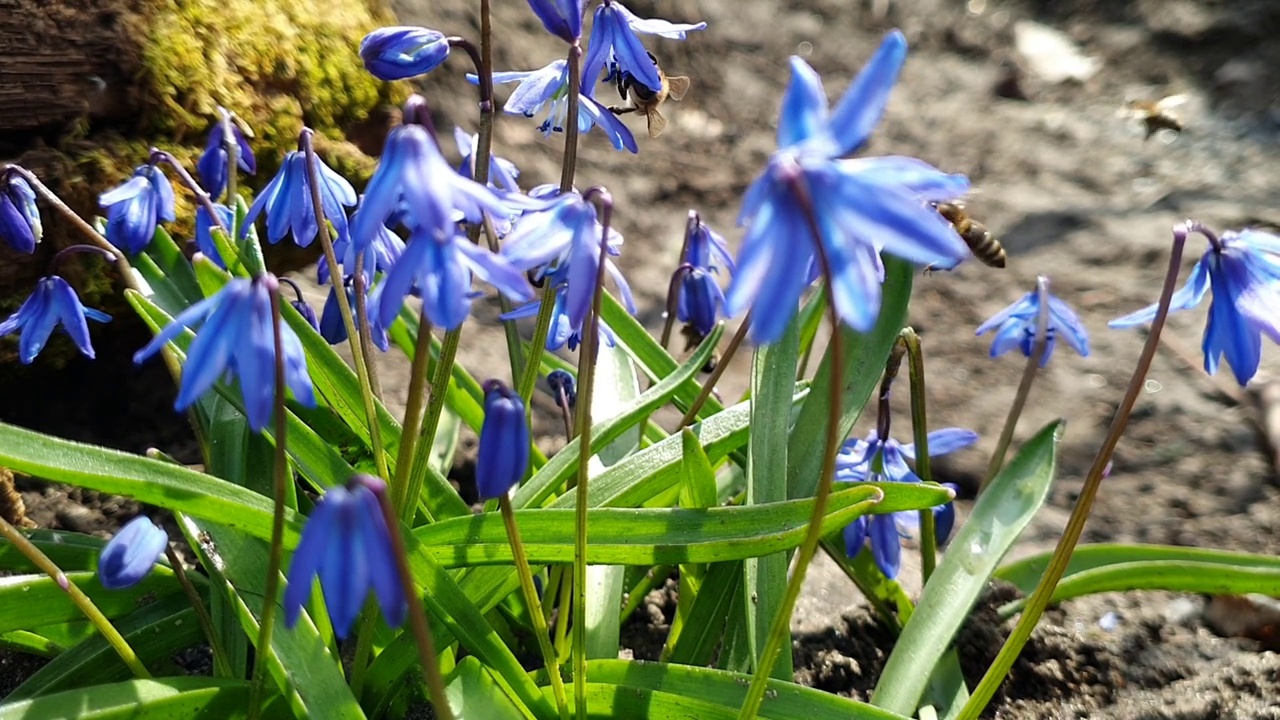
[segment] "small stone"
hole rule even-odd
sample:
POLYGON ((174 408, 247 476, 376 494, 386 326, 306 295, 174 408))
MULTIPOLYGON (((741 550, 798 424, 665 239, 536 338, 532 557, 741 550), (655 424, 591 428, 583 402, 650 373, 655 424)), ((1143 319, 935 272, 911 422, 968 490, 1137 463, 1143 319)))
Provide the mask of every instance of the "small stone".
POLYGON ((1015 48, 1024 59, 1029 70, 1047 82, 1055 84, 1069 81, 1084 82, 1093 76, 1102 66, 1098 59, 1086 56, 1067 35, 1046 25, 1029 21, 1020 21, 1014 24, 1015 48))

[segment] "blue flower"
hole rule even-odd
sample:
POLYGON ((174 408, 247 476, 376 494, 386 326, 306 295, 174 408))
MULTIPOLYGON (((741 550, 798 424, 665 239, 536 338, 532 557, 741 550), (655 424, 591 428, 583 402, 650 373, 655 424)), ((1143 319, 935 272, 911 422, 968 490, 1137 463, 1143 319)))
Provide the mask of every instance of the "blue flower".
POLYGON ((238 147, 238 167, 248 174, 256 173, 256 160, 248 141, 240 127, 226 109, 219 107, 221 118, 210 131, 205 150, 197 164, 197 171, 204 189, 213 197, 217 198, 227 186, 229 161, 226 146, 227 133, 230 133, 238 147))
POLYGON ((524 404, 519 395, 501 381, 491 379, 484 383, 485 398, 484 419, 480 433, 476 474, 479 498, 486 501, 500 497, 521 481, 528 468, 530 449, 530 435, 524 404))
POLYGON ((320 498, 304 526, 287 575, 287 586, 283 599, 285 626, 291 628, 295 626, 311 593, 313 578, 318 577, 335 634, 342 640, 348 636, 369 592, 373 591, 389 626, 400 627, 406 618, 407 606, 403 583, 397 568, 391 531, 382 508, 387 486, 380 478, 357 474, 343 486, 333 486, 320 498))
MULTIPOLYGON (((239 376, 245 412, 250 427, 257 432, 266 426, 272 416, 276 359, 270 295, 278 291, 278 281, 273 275, 267 274, 254 279, 234 278, 215 294, 196 303, 181 313, 149 343, 134 355, 134 363, 141 363, 185 330, 204 322, 188 349, 175 409, 184 410, 210 389, 218 379, 232 375, 239 376)), ((291 327, 281 323, 286 384, 298 402, 313 408, 316 402, 301 343, 291 327)))
MULTIPOLYGON (((1260 363, 1262 333, 1275 342, 1280 342, 1280 271, 1280 236, 1252 229, 1225 231, 1219 239, 1211 238, 1209 248, 1193 268, 1185 285, 1173 295, 1169 312, 1194 308, 1211 289, 1212 298, 1202 344, 1205 371, 1214 375, 1224 353, 1237 382, 1243 387, 1255 376, 1260 363)), ((1157 304, 1109 322, 1111 328, 1124 328, 1151 322, 1156 315, 1157 304)))
POLYGON ((124 249, 131 254, 138 254, 150 243, 160 222, 173 222, 175 218, 174 197, 172 186, 162 171, 156 166, 148 164, 137 167, 132 178, 124 184, 101 195, 99 199, 100 206, 107 210, 106 238, 116 247, 124 249))
MULTIPOLYGON (((517 222, 511 234, 507 237, 501 252, 517 269, 527 271, 549 266, 556 276, 554 285, 567 284, 565 309, 570 327, 580 328, 593 301, 595 284, 600 262, 605 262, 607 271, 615 279, 628 311, 635 312, 630 289, 615 264, 601 253, 602 226, 598 220, 595 206, 575 191, 559 195, 551 207, 545 210, 527 212, 517 222)), ((610 228, 609 252, 614 255, 623 238, 610 228)))
MULTIPOLYGON (((491 155, 488 183, 490 187, 509 193, 519 193, 520 189, 517 182, 520 172, 514 163, 509 160, 491 155)), ((468 134, 459 127, 454 127, 454 139, 462 159, 458 172, 467 179, 474 180, 473 165, 479 141, 478 134, 468 134)))
POLYGON ((449 56, 450 46, 445 34, 424 27, 410 26, 395 26, 376 29, 363 38, 359 52, 365 68, 374 76, 385 81, 401 80, 427 73, 439 66, 449 56))
MULTIPOLYGON (((363 266, 366 284, 371 284, 373 277, 376 273, 389 271, 402 254, 405 247, 404 241, 384 225, 375 235, 373 241, 365 245, 363 266)), ((355 246, 348 237, 339 239, 334 242, 335 255, 342 269, 345 280, 354 277, 356 254, 355 246)), ((317 276, 319 284, 330 284, 330 275, 327 258, 322 256, 317 265, 317 276)))
POLYGON ((449 237, 440 241, 425 232, 417 232, 412 236, 403 254, 387 275, 381 286, 378 320, 382 327, 389 327, 399 313, 405 298, 415 286, 421 295, 424 313, 432 323, 448 330, 456 329, 467 317, 473 297, 471 287, 473 274, 494 286, 505 295, 515 300, 524 301, 531 299, 533 294, 526 277, 506 259, 472 243, 458 230, 449 237))
MULTIPOLYGON (((348 334, 341 316, 336 290, 331 287, 317 327, 322 337, 332 345, 343 343, 348 339, 348 334)), ((366 295, 365 307, 371 338, 375 347, 384 352, 389 351, 389 337, 385 328, 390 326, 377 322, 376 294, 371 292, 366 295)), ((357 305, 354 287, 349 282, 346 290, 349 304, 354 318, 357 305)), ((357 331, 361 325, 357 323, 357 331)))
POLYGON ((576 404, 576 389, 574 377, 568 371, 558 369, 550 372, 547 376, 547 382, 557 406, 565 409, 561 402, 561 394, 563 394, 564 401, 570 409, 576 404))
POLYGON ((690 230, 682 262, 690 267, 682 277, 678 298, 677 317, 681 322, 690 323, 698 334, 705 337, 713 330, 717 322, 718 310, 724 306, 724 297, 716 278, 720 263, 732 273, 734 269, 734 264, 722 238, 701 221, 696 212, 690 211, 690 230))
MULTIPOLYGON (((306 248, 314 241, 319 230, 312 198, 305 153, 291 150, 286 156, 278 172, 258 196, 250 207, 240 232, 242 238, 264 209, 267 217, 267 238, 273 245, 292 232, 295 243, 306 248)), ((333 225, 338 238, 344 238, 349 231, 344 208, 354 206, 357 201, 356 193, 350 184, 317 157, 318 172, 321 178, 320 187, 321 205, 327 220, 333 225)))
POLYGON ((20 253, 31 253, 42 236, 42 225, 34 192, 24 178, 16 175, 10 175, 0 188, 0 238, 20 253))
MULTIPOLYGON (((583 322, 572 323, 566 311, 565 302, 568 287, 562 282, 553 282, 557 276, 553 275, 552 287, 556 293, 545 348, 550 351, 556 351, 567 346, 570 351, 576 350, 582 341, 583 322)), ((521 306, 501 315, 499 319, 510 320, 533 317, 538 314, 541 302, 535 301, 521 306)), ((600 321, 597 346, 614 347, 615 339, 607 324, 600 321)))
POLYGON ((738 223, 747 225, 734 280, 726 295, 726 311, 732 316, 753 305, 751 337, 762 344, 778 339, 795 311, 800 296, 810 279, 810 268, 820 244, 830 264, 832 290, 838 315, 855 330, 868 332, 879 314, 884 271, 879 255, 881 250, 919 264, 952 262, 969 254, 964 241, 927 203, 957 198, 969 189, 965 176, 946 174, 921 161, 902 157, 839 159, 861 149, 881 116, 906 54, 906 41, 900 31, 891 32, 830 115, 821 80, 809 65, 794 56, 791 61, 792 78, 782 102, 778 126, 778 150, 746 193, 738 223))
POLYGON ((91 359, 96 357, 90 341, 86 318, 101 322, 110 321, 110 316, 98 310, 84 307, 73 289, 63 278, 55 275, 41 278, 32 293, 16 311, 0 324, 0 337, 20 330, 19 357, 24 364, 30 364, 45 346, 55 326, 60 323, 82 354, 91 359))
MULTIPOLYGON (((1028 358, 1033 352, 1040 308, 1039 292, 1033 290, 983 323, 975 332, 978 336, 992 329, 997 328, 990 351, 990 357, 996 357, 1016 347, 1028 358)), ((1066 303, 1052 295, 1047 295, 1049 311, 1045 350, 1040 362, 1040 367, 1044 367, 1049 361, 1059 334, 1083 357, 1089 354, 1088 335, 1078 316, 1066 303)))
MULTIPOLYGON (((210 221, 208 213, 202 203, 196 206, 195 223, 195 240, 198 250, 207 257, 219 267, 225 270, 227 266, 218 249, 213 239, 212 230, 214 226, 210 221)), ((223 228, 231 228, 233 224, 233 214, 230 208, 220 203, 214 203, 214 208, 220 219, 223 228)))
POLYGON ((98 578, 103 587, 109 590, 120 590, 134 586, 150 573, 155 564, 168 546, 168 535, 148 518, 140 515, 129 522, 105 545, 98 559, 98 578))
MULTIPOLYGON (((892 439, 881 439, 875 430, 864 440, 851 440, 845 443, 837 457, 835 480, 842 482, 868 481, 885 482, 921 482, 920 478, 907 466, 906 459, 915 459, 914 443, 903 445, 892 439)), ((902 511, 858 518, 844 529, 847 555, 854 558, 863 548, 865 539, 870 537, 873 557, 880 570, 890 579, 896 578, 900 568, 901 551, 900 536, 909 536, 919 518, 915 511, 902 511)), ((979 438, 974 432, 957 428, 950 428, 928 433, 929 457, 947 454, 973 444, 979 438)), ((944 542, 954 523, 954 509, 947 510, 949 503, 934 509, 938 523, 937 542, 944 542)))
POLYGON ((689 24, 676 24, 660 19, 640 19, 617 1, 603 3, 595 11, 591 37, 584 63, 583 75, 590 83, 608 66, 610 78, 620 72, 631 77, 655 93, 661 90, 661 79, 656 65, 637 36, 637 32, 657 35, 673 39, 684 39, 687 31, 704 29, 707 23, 689 24))
MULTIPOLYGON (((568 67, 565 60, 559 59, 535 71, 496 72, 492 78, 495 83, 519 83, 502 108, 505 112, 533 118, 548 107, 547 117, 538 128, 548 137, 553 131, 562 132, 567 121, 568 107, 568 67)), ((631 132, 617 116, 585 92, 579 91, 578 131, 586 134, 593 126, 599 126, 616 149, 638 153, 638 146, 631 132)), ((477 82, 475 75, 470 74, 466 77, 473 83, 477 82)), ((584 74, 584 83, 580 90, 588 88, 584 74)))
POLYGON ((530 7, 540 20, 547 31, 568 43, 573 44, 581 37, 582 28, 583 4, 582 0, 529 0, 530 7))

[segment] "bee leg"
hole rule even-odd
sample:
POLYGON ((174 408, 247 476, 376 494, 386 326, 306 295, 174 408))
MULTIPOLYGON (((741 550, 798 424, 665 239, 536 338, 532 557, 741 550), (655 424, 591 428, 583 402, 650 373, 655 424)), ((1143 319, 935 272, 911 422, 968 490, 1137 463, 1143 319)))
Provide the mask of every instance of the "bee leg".
POLYGON ((621 115, 629 113, 633 113, 637 111, 637 107, 613 106, 608 106, 609 111, 616 115, 621 115))

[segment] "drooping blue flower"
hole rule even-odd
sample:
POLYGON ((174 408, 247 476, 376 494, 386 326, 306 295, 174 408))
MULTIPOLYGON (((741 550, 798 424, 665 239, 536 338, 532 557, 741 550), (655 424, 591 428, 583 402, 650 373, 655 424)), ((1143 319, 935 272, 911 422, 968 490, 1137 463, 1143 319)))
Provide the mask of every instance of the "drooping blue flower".
POLYGON ((731 274, 735 268, 722 237, 701 221, 696 212, 691 210, 688 237, 682 262, 689 267, 682 278, 678 297, 677 320, 691 324, 698 334, 705 337, 713 330, 718 320, 718 311, 724 307, 724 297, 716 277, 720 265, 726 267, 731 274))
POLYGON ((238 147, 238 168, 249 174, 254 174, 256 170, 256 160, 248 141, 239 125, 235 122, 230 112, 223 108, 219 107, 220 118, 210 131, 205 150, 197 164, 197 169, 203 189, 214 198, 219 197, 227 186, 229 159, 227 151, 227 135, 229 134, 238 147))
POLYGON ((583 66, 583 76, 593 82, 607 66, 610 78, 619 72, 631 77, 655 93, 661 90, 661 80, 656 63, 652 60, 636 33, 654 34, 671 39, 684 39, 688 31, 705 29, 707 23, 689 24, 677 24, 661 19, 640 19, 617 1, 602 3, 595 11, 590 41, 583 66))
MULTIPOLYGON (((835 479, 841 482, 871 481, 880 482, 922 482, 906 463, 906 459, 915 459, 914 443, 903 445, 890 438, 882 438, 873 430, 865 440, 851 440, 845 443, 837 457, 835 479)), ((909 535, 917 525, 918 515, 914 510, 859 517, 844 529, 847 554, 852 557, 862 551, 866 538, 870 538, 873 557, 880 570, 890 579, 896 578, 900 569, 901 553, 900 537, 909 535)), ((934 457, 950 453, 973 444, 979 438, 974 432, 957 428, 950 428, 928 433, 929 456, 934 457)), ((942 542, 949 534, 954 521, 954 510, 935 510, 935 518, 939 519, 938 542, 942 542), (940 532, 944 523, 947 533, 940 532)))
POLYGON ((468 316, 473 296, 471 287, 473 274, 492 285, 509 298, 523 302, 534 297, 527 278, 506 259, 472 243, 458 230, 450 237, 440 241, 425 232, 417 232, 411 237, 403 254, 381 284, 378 320, 382 327, 389 327, 399 313, 405 298, 415 287, 420 294, 426 316, 434 325, 450 330, 457 328, 468 316))
POLYGON ((287 575, 287 585, 283 598, 285 627, 293 628, 311 594, 313 577, 319 579, 326 607, 336 636, 344 640, 349 634, 371 589, 389 626, 402 626, 408 610, 403 584, 396 564, 391 533, 382 506, 387 487, 381 479, 366 475, 355 475, 344 485, 330 487, 319 500, 304 526, 287 575))
MULTIPOLYGON (((990 351, 990 357, 997 357, 1017 346, 1026 358, 1031 356, 1034 349, 1040 305, 1039 291, 1033 290, 983 323, 976 331, 977 336, 998 327, 990 351)), ((1042 368, 1048 363, 1059 335, 1083 357, 1089 355, 1089 342, 1087 332, 1076 313, 1063 301, 1052 295, 1048 295, 1048 320, 1045 351, 1039 363, 1042 368)))
POLYGON ((376 29, 363 38, 359 51, 364 67, 374 76, 385 81, 401 80, 428 73, 440 65, 449 56, 450 46, 445 34, 428 28, 415 26, 395 26, 376 29))
POLYGON ((519 395, 501 381, 491 379, 484 383, 485 399, 483 424, 480 432, 476 476, 479 499, 486 501, 495 499, 505 494, 523 478, 529 462, 530 434, 524 404, 519 395))
MULTIPOLYGON (((319 230, 314 209, 305 153, 291 150, 282 163, 279 171, 257 197, 250 207, 240 232, 242 238, 261 213, 266 212, 267 238, 273 245, 291 232, 295 243, 302 247, 308 247, 315 239, 319 230)), ((332 224, 338 238, 344 238, 349 230, 344 208, 356 206, 357 198, 353 186, 317 157, 317 168, 321 178, 320 187, 321 205, 327 220, 332 224)))
MULTIPOLYGON (((567 346, 570 351, 575 351, 581 343, 584 322, 572 323, 566 311, 566 303, 567 287, 565 283, 558 281, 559 275, 552 274, 549 281, 556 292, 545 348, 550 351, 556 351, 567 346)), ((499 319, 508 320, 535 317, 540 310, 540 301, 534 301, 521 306, 501 315, 499 319)), ((615 343, 614 335, 605 323, 601 320, 599 327, 597 346, 613 347, 615 343)))
POLYGON ((134 586, 150 573, 160 556, 164 554, 168 544, 168 537, 165 531, 154 524, 149 518, 139 515, 126 524, 104 547, 98 559, 98 579, 102 586, 109 590, 120 590, 134 586))
MULTIPOLYGON (((1193 267, 1185 285, 1172 296, 1170 312, 1194 308, 1212 290, 1212 297, 1202 343, 1205 370, 1211 375, 1215 373, 1224 354, 1238 383, 1243 387, 1255 376, 1260 363, 1262 334, 1280 344, 1280 236, 1254 229, 1227 231, 1215 242, 1211 237, 1208 250, 1193 267)), ((1156 316, 1157 303, 1110 322, 1109 327, 1126 328, 1151 322, 1156 316)))
POLYGON ((27 181, 18 175, 11 175, 0 181, 0 238, 20 253, 31 253, 42 236, 42 225, 34 193, 27 181))
MULTIPOLYGON (((214 241, 212 233, 213 225, 203 204, 198 204, 196 208, 195 221, 195 240, 197 249, 219 267, 225 270, 227 266, 214 241)), ((214 203, 214 208, 220 219, 223 228, 231 228, 233 224, 233 214, 230 208, 223 204, 214 203)))
POLYGON ((869 332, 879 313, 884 273, 880 251, 920 264, 945 264, 967 256, 968 248, 951 227, 927 203, 954 199, 968 191, 968 180, 962 175, 949 175, 917 159, 901 157, 840 159, 862 148, 881 116, 906 55, 906 40, 898 30, 888 34, 873 58, 859 74, 830 116, 822 83, 815 71, 799 57, 791 60, 792 79, 783 98, 778 125, 778 150, 744 197, 739 223, 747 226, 733 283, 726 294, 726 311, 733 316, 753 306, 751 336, 756 342, 769 343, 780 337, 810 279, 810 269, 820 245, 830 265, 835 307, 840 317, 855 330, 869 332))
POLYGON ((90 341, 86 318, 105 323, 111 319, 109 315, 98 310, 84 307, 73 289, 64 279, 55 274, 40 279, 31 295, 23 303, 16 312, 0 323, 0 337, 20 331, 19 358, 24 364, 30 364, 45 346, 55 326, 60 323, 82 354, 91 359, 96 357, 90 341))
MULTIPOLYGON (((363 266, 366 284, 372 284, 374 274, 388 272, 401 255, 405 247, 404 241, 384 225, 375 235, 373 241, 365 245, 363 266)), ((344 278, 349 279, 354 278, 356 263, 356 248, 349 238, 340 238, 334 242, 335 255, 342 269, 344 278)), ((327 258, 322 256, 317 263, 317 277, 320 284, 330 284, 330 275, 327 258)))
POLYGON ((582 33, 583 0, 529 0, 530 7, 548 32, 571 44, 577 42, 582 33))
MULTIPOLYGON (((568 67, 565 60, 559 59, 535 71, 495 72, 493 78, 494 83, 519 83, 502 108, 506 112, 532 118, 541 113, 544 107, 548 108, 547 116, 538 128, 545 136, 564 130, 568 113, 568 67)), ((638 153, 638 146, 631 132, 616 115, 590 96, 585 74, 579 94, 578 130, 585 135, 592 127, 599 126, 616 149, 638 153)), ((466 77, 474 84, 477 80, 475 75, 470 74, 466 77)))
MULTIPOLYGON (((517 180, 520 174, 518 167, 511 160, 491 155, 488 183, 490 187, 506 192, 516 193, 520 192, 517 180)), ((479 142, 479 134, 468 134, 460 128, 455 126, 454 131, 454 140, 463 159, 457 171, 465 178, 474 180, 473 165, 479 142)))
POLYGON ((170 182, 161 170, 154 165, 146 164, 136 168, 131 179, 120 186, 102 194, 99 199, 100 206, 107 210, 106 238, 116 247, 133 254, 141 252, 151 241, 160 222, 173 222, 175 218, 174 195, 170 182))
POLYGON ((569 409, 576 404, 576 388, 574 376, 564 370, 558 369, 550 372, 547 376, 547 382, 557 406, 562 408, 561 394, 569 409))
MULTIPOLYGON (((342 319, 336 291, 331 287, 317 327, 322 337, 333 346, 347 341, 348 335, 345 324, 342 319)), ((370 335, 375 347, 384 352, 389 351, 389 336, 385 328, 389 326, 378 322, 377 303, 378 294, 370 291, 366 296, 365 306, 370 335)), ((348 283, 346 288, 349 305, 354 319, 356 312, 357 307, 355 290, 352 283, 348 283)), ((361 327, 357 322, 357 331, 361 327)))
MULTIPOLYGON (((595 206, 575 191, 559 195, 547 210, 526 212, 516 223, 500 253, 518 269, 525 271, 548 268, 557 275, 555 285, 566 284, 565 310, 570 327, 580 328, 591 306, 600 262, 604 262, 607 271, 617 284, 624 303, 630 312, 636 312, 629 286, 613 262, 601 253, 602 224, 598 221, 595 206)), ((614 255, 623 238, 610 228, 609 252, 614 255)))
MULTIPOLYGON (((134 363, 141 363, 185 330, 204 322, 188 348, 175 409, 184 411, 223 377, 238 376, 248 424, 255 432, 264 428, 272 417, 276 357, 270 295, 278 291, 278 280, 272 275, 266 274, 255 279, 233 278, 215 294, 187 308, 134 356, 134 363)), ((281 323, 286 385, 298 403, 314 408, 316 402, 301 343, 289 324, 281 323)))

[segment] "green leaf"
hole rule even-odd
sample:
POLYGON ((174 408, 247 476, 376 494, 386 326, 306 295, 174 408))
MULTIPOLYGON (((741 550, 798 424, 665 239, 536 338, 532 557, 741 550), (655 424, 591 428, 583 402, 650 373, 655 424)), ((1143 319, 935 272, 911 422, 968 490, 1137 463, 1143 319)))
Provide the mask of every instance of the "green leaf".
MULTIPOLYGON (((1079 545, 1071 555, 1063 580, 1081 572, 1113 565, 1147 561, 1170 561, 1214 564, 1223 567, 1254 568, 1280 570, 1280 558, 1268 555, 1180 546, 1145 544, 1100 543, 1079 545)), ((1008 563, 1000 567, 995 573, 995 577, 1015 585, 1024 593, 1030 594, 1037 585, 1052 556, 1051 551, 1008 563)))
MULTIPOLYGON (((844 389, 841 412, 839 438, 847 437, 881 376, 892 346, 905 323, 914 270, 913 264, 884 254, 885 279, 880 314, 871 332, 863 335, 841 325, 845 363, 841 375, 844 389)), ((829 409, 829 390, 832 379, 830 347, 828 349, 811 384, 809 394, 791 431, 788 455, 788 498, 811 496, 816 490, 821 470, 829 409)))
MULTIPOLYGON (((27 539, 64 571, 91 571, 96 570, 97 559, 107 541, 100 538, 66 531, 36 529, 27 533, 27 539)), ((24 554, 8 541, 0 540, 0 570, 15 573, 37 573, 39 570, 24 554)))
MULTIPOLYGON (((588 511, 589 535, 588 558, 589 564, 650 566, 734 560, 787 550, 800 545, 812 512, 812 498, 748 506, 701 509, 656 508, 652 509, 594 508, 588 511)), ((414 535, 436 562, 448 568, 513 562, 500 514, 483 513, 416 528, 414 535)), ((950 492, 939 486, 910 483, 861 483, 839 483, 830 497, 829 513, 823 527, 832 532, 868 511, 879 513, 932 507, 949 501, 950 492)), ((564 508, 515 511, 530 564, 539 565, 573 562, 573 511, 564 508)))
POLYGON ((526 715, 503 690, 486 669, 474 656, 467 656, 458 664, 446 687, 446 698, 456 720, 525 720, 526 715))
POLYGON ((931 674, 980 595, 997 565, 1042 505, 1055 472, 1056 454, 1063 424, 1059 421, 1048 425, 1027 442, 978 499, 969 518, 951 542, 949 549, 927 584, 911 618, 904 628, 886 664, 872 696, 872 704, 903 714, 914 713, 931 674))
MULTIPOLYGON (((0 705, 0 720, 45 720, 57 718, 75 718, 79 720, 170 720, 177 718, 232 720, 244 717, 251 685, 247 681, 196 677, 174 677, 125 682, 85 687, 32 699, 0 705)), ((280 717, 267 710, 262 717, 280 717)))
MULTIPOLYGON (((83 619, 84 615, 72 602, 66 591, 46 575, 18 575, 0 578, 0 633, 83 619)), ((128 614, 152 597, 161 598, 182 592, 171 572, 166 568, 157 568, 138 584, 127 589, 112 591, 106 589, 98 582, 96 572, 65 572, 67 579, 81 589, 107 617, 113 618, 128 614)))
POLYGON ((688 611, 687 618, 679 635, 668 639, 669 659, 672 663, 701 666, 709 663, 724 633, 732 601, 741 583, 742 562, 721 562, 711 564, 703 578, 698 592, 688 611))
POLYGON ((702 446, 692 431, 688 427, 680 429, 683 452, 682 471, 679 498, 679 506, 686 509, 701 509, 713 507, 718 503, 717 488, 714 470, 702 446))

